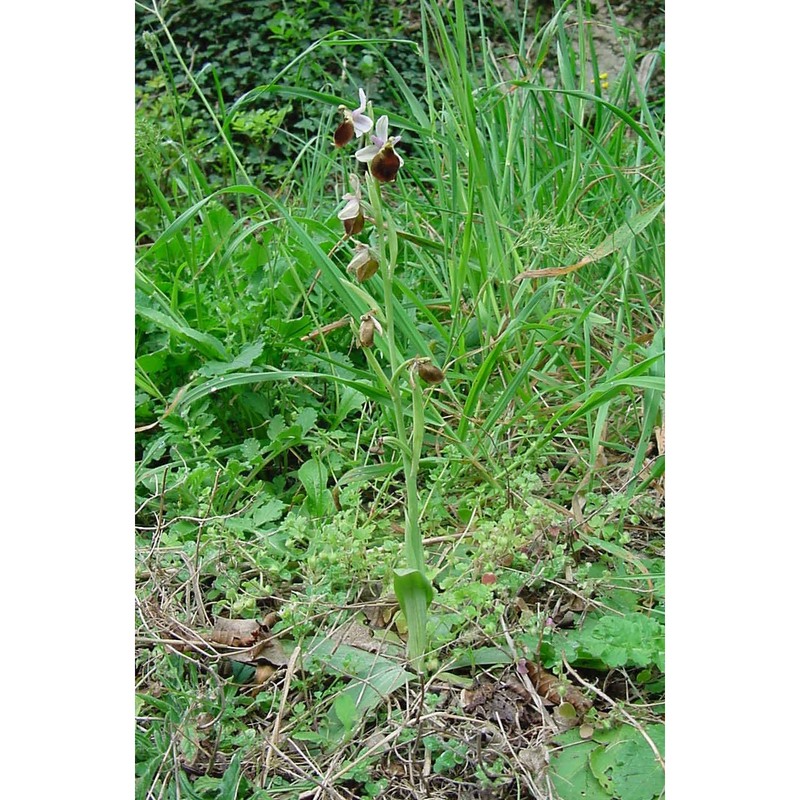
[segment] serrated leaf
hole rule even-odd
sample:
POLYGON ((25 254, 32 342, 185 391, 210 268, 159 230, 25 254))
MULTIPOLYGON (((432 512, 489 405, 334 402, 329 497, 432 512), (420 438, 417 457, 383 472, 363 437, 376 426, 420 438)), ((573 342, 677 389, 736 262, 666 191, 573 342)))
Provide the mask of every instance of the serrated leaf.
POLYGON ((269 436, 271 440, 275 440, 287 426, 282 416, 277 415, 272 418, 269 424, 267 430, 269 436))
POLYGON ((242 443, 241 447, 242 455, 249 461, 255 460, 261 454, 261 444, 259 440, 254 438, 248 438, 242 443))
POLYGON ((253 512, 252 518, 254 525, 261 526, 279 519, 283 514, 286 504, 277 498, 272 498, 253 512))
POLYGON ((645 667, 655 663, 664 652, 664 629, 655 618, 639 613, 631 613, 623 617, 612 615, 604 616, 598 619, 590 617, 583 629, 576 634, 575 638, 588 654, 601 660, 609 667, 636 666, 645 667))
POLYGON ((303 407, 298 413, 295 420, 295 423, 300 426, 303 435, 307 434, 309 430, 313 427, 316 422, 318 415, 315 409, 308 407, 303 407))

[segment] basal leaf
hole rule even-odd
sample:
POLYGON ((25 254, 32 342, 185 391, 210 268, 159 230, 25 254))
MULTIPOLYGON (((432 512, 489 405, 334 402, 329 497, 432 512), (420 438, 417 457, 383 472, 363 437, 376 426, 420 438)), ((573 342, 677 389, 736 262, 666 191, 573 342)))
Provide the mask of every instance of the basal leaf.
MULTIPOLYGON (((592 773, 601 785, 618 800, 650 800, 660 796, 664 788, 664 772, 649 744, 633 726, 623 725, 610 731, 598 732, 593 739, 602 741, 604 746, 598 747, 590 754, 589 763, 592 773)), ((647 726, 646 731, 663 755, 664 747, 664 724, 647 726)))
POLYGON ((594 741, 581 741, 578 731, 572 730, 569 737, 565 735, 556 739, 565 746, 552 757, 550 763, 550 777, 561 800, 612 800, 612 796, 607 792, 592 773, 589 767, 589 758, 598 746, 594 741))

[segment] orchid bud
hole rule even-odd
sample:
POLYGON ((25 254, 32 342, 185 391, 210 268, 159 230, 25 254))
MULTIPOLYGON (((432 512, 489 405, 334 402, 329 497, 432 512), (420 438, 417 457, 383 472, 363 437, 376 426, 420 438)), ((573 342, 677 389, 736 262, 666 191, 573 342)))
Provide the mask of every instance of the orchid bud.
POLYGON ((356 252, 347 267, 347 271, 355 276, 359 283, 362 283, 377 273, 379 265, 376 256, 369 246, 360 242, 356 242, 356 252))
POLYGON ((443 382, 445 376, 441 369, 440 369, 428 361, 423 361, 418 363, 418 373, 424 381, 430 384, 439 384, 443 382))
POLYGON ((376 330, 380 334, 384 333, 382 327, 379 321, 374 317, 372 312, 361 316, 361 324, 359 330, 359 341, 362 347, 372 347, 374 343, 374 334, 376 330))
POLYGON ((359 331, 359 341, 362 347, 372 347, 374 343, 374 338, 375 326, 373 318, 369 315, 365 315, 362 319, 359 331))

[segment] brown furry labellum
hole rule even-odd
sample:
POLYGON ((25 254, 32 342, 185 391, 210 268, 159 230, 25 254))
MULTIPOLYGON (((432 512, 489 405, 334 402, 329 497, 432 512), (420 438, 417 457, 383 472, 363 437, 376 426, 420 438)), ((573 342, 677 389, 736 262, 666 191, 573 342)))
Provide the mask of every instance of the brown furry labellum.
POLYGON ((376 274, 379 266, 378 262, 369 246, 357 241, 356 246, 356 253, 350 262, 347 267, 347 272, 356 276, 359 283, 362 283, 376 274))
POLYGON ((431 363, 426 361, 418 364, 418 373, 423 380, 430 384, 441 384, 444 380, 444 374, 441 369, 440 369, 431 363))
POLYGON ((356 267, 356 277, 359 283, 362 283, 372 277, 377 273, 379 264, 377 260, 371 258, 356 267))
POLYGON ((345 106, 339 106, 339 110, 343 115, 343 120, 334 133, 334 144, 337 148, 341 148, 350 142, 355 136, 355 129, 351 113, 347 110, 345 106))
POLYGON ((395 152, 391 141, 386 143, 374 157, 370 164, 370 171, 372 175, 377 181, 387 183, 395 180, 401 164, 399 156, 395 152))
POLYGON ((344 219, 343 222, 345 233, 350 236, 359 234, 364 229, 365 219, 363 213, 359 212, 356 217, 344 219))

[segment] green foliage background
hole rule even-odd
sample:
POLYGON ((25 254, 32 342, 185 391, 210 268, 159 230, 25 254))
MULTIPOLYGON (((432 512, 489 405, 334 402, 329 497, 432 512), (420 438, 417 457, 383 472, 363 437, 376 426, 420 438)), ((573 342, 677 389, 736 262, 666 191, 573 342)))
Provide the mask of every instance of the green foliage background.
MULTIPOLYGON (((253 698, 239 689, 252 673, 216 685, 199 663, 168 649, 164 618, 202 629, 215 615, 256 620, 279 608, 274 633, 305 650, 352 604, 384 595, 401 560, 404 487, 386 392, 346 324, 313 341, 303 338, 317 328, 378 306, 397 313, 396 349, 406 358, 428 355, 447 370, 445 385, 425 392, 420 491, 425 536, 441 542, 429 564, 436 591, 425 669, 455 672, 457 680, 510 665, 506 626, 517 650, 561 675, 563 664, 604 673, 623 671, 650 724, 663 714, 664 657, 663 510, 652 488, 664 475, 654 436, 663 424, 663 105, 633 91, 641 54, 629 43, 620 80, 604 94, 588 36, 576 48, 570 37, 592 4, 535 4, 525 21, 499 4, 453 3, 458 19, 437 3, 173 2, 163 5, 169 35, 137 8, 136 510, 138 624, 146 642, 136 654, 141 727, 137 732, 137 791, 176 795, 163 764, 198 758, 203 735, 198 714, 220 715, 215 734, 226 768, 193 782, 181 773, 183 795, 235 797, 238 779, 253 781, 253 752, 280 697, 273 684, 253 698), (352 102, 361 85, 404 138, 402 177, 386 191, 386 208, 396 222, 398 269, 389 292, 383 295, 380 275, 361 286, 349 281, 337 210, 354 159, 331 149, 337 102, 352 102), (556 588, 589 601, 581 612, 547 623, 556 588), (596 254, 578 273, 517 281, 520 271, 566 264, 596 254), (517 72, 510 74, 491 37, 516 56, 517 72), (545 65, 553 71, 552 85, 540 79, 545 65)), ((321 759, 332 745, 352 747, 362 729, 387 723, 376 696, 363 705, 323 647, 291 685, 296 703, 286 729, 321 759)), ((629 778, 606 759, 605 730, 563 764, 599 793, 629 778)), ((425 737, 438 776, 464 777, 470 765, 468 748, 425 737)), ((354 773, 365 797, 385 786, 377 760, 354 773)), ((408 677, 387 667, 380 678, 395 689, 408 677)), ((298 793, 289 776, 275 776, 270 789, 298 793)), ((620 720, 596 715, 591 721, 617 730, 620 720)), ((625 746, 644 762, 638 743, 625 746)), ((355 672, 376 678, 363 663, 355 672)))

